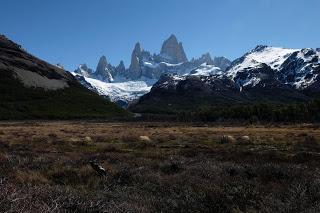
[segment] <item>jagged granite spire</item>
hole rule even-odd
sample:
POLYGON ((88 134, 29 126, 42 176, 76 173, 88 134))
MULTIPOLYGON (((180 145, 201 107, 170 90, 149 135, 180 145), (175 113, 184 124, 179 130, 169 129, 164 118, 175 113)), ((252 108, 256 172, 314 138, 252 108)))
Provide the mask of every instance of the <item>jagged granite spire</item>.
POLYGON ((115 68, 115 74, 117 75, 124 76, 125 74, 126 69, 123 61, 121 60, 119 65, 115 68))
POLYGON ((181 42, 179 43, 175 35, 172 34, 166 41, 165 40, 162 46, 160 55, 168 62, 171 63, 180 63, 188 61, 188 60, 184 51, 184 50, 183 46, 181 42))
POLYGON ((138 41, 135 45, 134 49, 132 53, 132 55, 135 55, 136 57, 140 57, 141 53, 142 53, 142 49, 140 44, 138 41))
POLYGON ((112 67, 110 64, 109 65, 105 56, 102 56, 99 61, 96 70, 95 75, 99 78, 104 81, 112 82, 113 80, 111 73, 113 68, 112 67))
POLYGON ((105 56, 102 56, 99 60, 96 70, 96 73, 99 74, 103 74, 105 71, 107 67, 107 64, 108 66, 107 60, 105 56))
POLYGON ((140 64, 140 62, 142 50, 139 42, 137 43, 136 43, 135 47, 132 53, 131 59, 131 63, 129 69, 128 77, 132 79, 137 79, 141 77, 142 72, 140 64))

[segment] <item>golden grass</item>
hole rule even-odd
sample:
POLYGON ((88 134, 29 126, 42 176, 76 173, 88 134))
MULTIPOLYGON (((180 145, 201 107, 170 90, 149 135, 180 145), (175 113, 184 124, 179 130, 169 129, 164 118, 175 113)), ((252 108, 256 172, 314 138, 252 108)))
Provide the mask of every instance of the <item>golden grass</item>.
POLYGON ((23 184, 29 183, 30 184, 37 184, 37 185, 41 184, 45 184, 49 183, 48 179, 43 175, 39 172, 35 171, 17 171, 15 174, 15 179, 18 183, 23 184))
MULTIPOLYGON (((218 125, 173 123, 169 124, 159 123, 115 123, 93 122, 0 122, 0 189, 2 180, 8 181, 10 187, 22 188, 29 194, 41 195, 40 205, 56 207, 56 203, 60 198, 59 211, 113 211, 115 205, 125 212, 211 212, 218 208, 223 212, 231 212, 237 210, 242 212, 267 210, 277 211, 276 200, 290 213, 290 207, 299 201, 294 198, 301 193, 294 187, 301 186, 302 190, 317 191, 318 175, 320 164, 320 128, 311 125, 289 126, 222 126, 218 125), (89 165, 89 160, 95 160, 107 170, 108 176, 102 179, 89 165), (291 197, 292 202, 286 203, 280 197, 291 197), (71 202, 66 206, 62 206, 63 202, 71 202), (75 207, 79 203, 84 206, 75 207), (55 202, 47 201, 52 198, 55 202), (93 210, 93 203, 97 204, 93 210)), ((318 200, 318 193, 305 198, 305 204, 300 204, 299 210, 307 207, 303 205, 318 200)), ((10 197, 0 191, 0 198, 6 200, 7 206, 11 205, 10 197)))

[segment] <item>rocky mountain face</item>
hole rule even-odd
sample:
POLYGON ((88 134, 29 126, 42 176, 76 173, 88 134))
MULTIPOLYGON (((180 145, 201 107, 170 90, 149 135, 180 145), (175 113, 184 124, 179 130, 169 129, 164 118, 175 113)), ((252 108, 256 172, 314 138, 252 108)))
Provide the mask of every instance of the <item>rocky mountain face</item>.
POLYGON ((132 53, 131 62, 130 66, 127 72, 127 78, 134 80, 143 78, 154 79, 159 79, 162 74, 167 73, 179 73, 191 71, 195 66, 189 63, 186 57, 181 43, 178 42, 175 36, 172 36, 163 43, 162 49, 160 54, 152 54, 147 51, 142 49, 140 43, 137 43, 132 53))
POLYGON ((160 54, 153 54, 153 55, 149 52, 142 49, 139 43, 136 45, 132 54, 132 58, 130 67, 127 72, 128 75, 131 80, 133 75, 135 79, 141 78, 158 79, 164 74, 176 74, 183 75, 188 74, 193 71, 197 69, 202 65, 205 64, 212 67, 219 67, 222 71, 232 63, 228 60, 223 60, 217 61, 217 58, 212 59, 209 53, 203 55, 198 59, 193 59, 190 61, 188 61, 181 42, 178 42, 177 38, 173 34, 163 43, 160 54), (217 63, 214 62, 215 59, 217 63))
POLYGON ((14 78, 20 81, 25 87, 32 88, 42 88, 46 90, 55 90, 67 88, 71 85, 77 83, 71 74, 66 72, 58 67, 47 63, 31 55, 21 48, 21 46, 8 39, 4 35, 0 35, 0 70, 2 75, 10 75, 14 78))
POLYGON ((211 53, 205 53, 207 54, 203 54, 200 58, 196 59, 192 59, 191 62, 198 67, 204 64, 208 65, 212 65, 219 68, 220 70, 224 72, 231 64, 231 61, 228 59, 224 57, 214 57, 213 60, 210 54, 211 53))
POLYGON ((106 82, 111 82, 113 81, 113 77, 111 73, 113 72, 114 68, 111 64, 108 63, 106 57, 104 56, 102 56, 99 61, 97 66, 95 74, 96 78, 106 82))
POLYGON ((77 73, 85 77, 90 77, 93 73, 94 71, 92 69, 88 68, 86 64, 82 64, 74 71, 77 73))
POLYGON ((176 109, 185 107, 190 109, 195 106, 208 105, 251 104, 257 102, 266 102, 283 103, 304 101, 311 100, 315 95, 319 95, 320 83, 320 63, 319 59, 320 55, 316 50, 308 48, 302 49, 291 49, 262 46, 260 45, 240 58, 231 63, 225 72, 214 72, 210 75, 204 75, 202 74, 194 76, 190 75, 182 77, 177 75, 168 75, 161 78, 152 88, 150 93, 142 97, 137 104, 131 107, 132 110, 139 112, 155 109, 159 107, 176 109))
POLYGON ((101 80, 105 82, 113 82, 116 77, 123 79, 120 81, 141 80, 142 78, 153 79, 159 79, 162 74, 178 74, 180 75, 187 74, 204 64, 220 68, 223 72, 231 63, 229 60, 223 57, 219 57, 212 59, 209 53, 204 54, 198 59, 193 59, 188 61, 181 42, 179 42, 175 36, 172 35, 163 43, 160 54, 152 54, 142 48, 140 43, 137 43, 134 48, 131 55, 131 62, 129 67, 127 70, 121 61, 117 68, 109 64, 105 56, 100 58, 96 71, 92 73, 92 70, 87 68, 85 64, 80 66, 74 72, 83 76, 101 80))
POLYGON ((161 58, 163 62, 171 63, 172 64, 176 64, 181 63, 189 61, 188 60, 184 51, 184 49, 182 43, 178 41, 175 35, 172 35, 163 43, 159 57, 161 58))
POLYGON ((227 68, 231 65, 231 61, 228 59, 224 57, 215 57, 213 61, 213 64, 217 67, 218 67, 223 71, 227 70, 227 68))
POLYGON ((191 61, 193 63, 199 66, 200 65, 206 63, 204 64, 211 65, 215 65, 213 60, 210 54, 211 53, 207 53, 203 54, 200 58, 196 59, 193 58, 191 61))
POLYGON ((0 119, 42 119, 55 118, 90 118, 88 117, 106 118, 112 116, 123 116, 127 114, 124 111, 112 103, 110 103, 81 85, 74 77, 71 73, 67 72, 56 65, 52 65, 28 53, 17 44, 0 34, 0 115, 0 119))
POLYGON ((129 78, 134 80, 140 78, 142 74, 142 70, 140 64, 141 63, 143 58, 142 57, 142 50, 139 42, 135 46, 134 50, 133 50, 131 58, 131 62, 129 70, 128 75, 129 78))

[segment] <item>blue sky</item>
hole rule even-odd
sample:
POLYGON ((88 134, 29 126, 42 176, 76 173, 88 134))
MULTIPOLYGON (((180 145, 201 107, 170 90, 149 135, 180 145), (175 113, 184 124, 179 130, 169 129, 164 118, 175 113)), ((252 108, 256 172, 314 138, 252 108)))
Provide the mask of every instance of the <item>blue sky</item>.
POLYGON ((61 63, 69 70, 73 70, 81 63, 86 63, 91 67, 95 68, 100 56, 105 55, 112 64, 117 65, 122 58, 128 67, 132 50, 137 41, 141 42, 143 48, 152 52, 159 52, 163 41, 173 33, 182 41, 188 58, 197 57, 206 52, 216 56, 222 55, 232 59, 239 57, 244 53, 259 44, 297 48, 310 47, 320 47, 320 0, 314 0, 1 0, 0 15, 0 33, 19 43, 31 53, 52 63, 61 63))

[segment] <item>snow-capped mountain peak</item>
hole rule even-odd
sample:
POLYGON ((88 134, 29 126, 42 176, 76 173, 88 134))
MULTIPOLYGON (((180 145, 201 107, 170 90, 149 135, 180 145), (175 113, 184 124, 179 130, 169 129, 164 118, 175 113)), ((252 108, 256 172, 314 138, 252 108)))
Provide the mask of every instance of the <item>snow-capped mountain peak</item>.
POLYGON ((248 68, 256 67, 262 64, 262 63, 267 65, 271 67, 273 69, 279 70, 280 66, 283 64, 286 59, 288 59, 291 54, 300 50, 296 49, 291 49, 276 47, 272 47, 260 45, 239 59, 235 61, 227 71, 227 75, 231 77, 235 77, 236 73, 242 70, 244 70, 248 68))
POLYGON ((224 72, 226 68, 230 65, 230 61, 228 59, 221 57, 212 59, 209 53, 203 55, 198 59, 188 61, 181 42, 173 35, 172 35, 163 43, 160 54, 153 54, 143 49, 142 45, 137 41, 131 54, 131 62, 129 68, 126 69, 122 61, 117 67, 115 67, 109 64, 105 56, 101 57, 95 72, 94 72, 85 65, 80 65, 74 73, 80 82, 87 87, 103 96, 107 96, 113 101, 130 102, 149 92, 152 85, 158 81, 162 76, 167 74, 184 76, 183 75, 203 76, 208 76, 224 72))
POLYGON ((232 63, 226 72, 226 75, 240 86, 249 86, 253 87, 257 85, 261 82, 265 82, 261 76, 265 77, 267 76, 271 79, 282 82, 284 84, 291 85, 297 89, 304 89, 313 84, 318 75, 314 70, 315 66, 319 66, 319 54, 314 50, 309 48, 301 49, 290 49, 286 48, 265 46, 260 45, 232 63))

